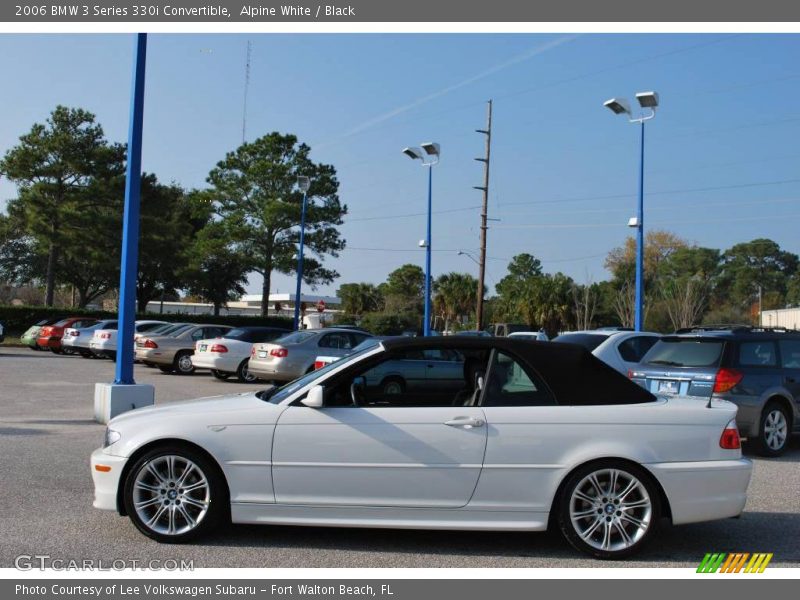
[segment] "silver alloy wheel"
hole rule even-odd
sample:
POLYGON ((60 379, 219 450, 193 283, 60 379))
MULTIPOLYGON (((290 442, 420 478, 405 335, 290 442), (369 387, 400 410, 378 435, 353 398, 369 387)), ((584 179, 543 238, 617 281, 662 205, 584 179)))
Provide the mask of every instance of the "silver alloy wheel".
POLYGON ((606 468, 595 471, 583 478, 573 490, 569 505, 569 516, 576 533, 586 543, 595 549, 609 552, 620 551, 631 547, 644 537, 651 525, 653 513, 652 502, 644 484, 631 474, 622 470, 606 468))
POLYGON ((242 375, 244 379, 245 383, 251 383, 257 380, 257 377, 249 372, 247 364, 245 364, 241 370, 242 375))
POLYGON ((133 484, 132 499, 137 516, 143 525, 154 532, 164 535, 178 535, 187 533, 196 528, 207 514, 211 498, 211 490, 206 476, 196 464, 185 457, 174 455, 164 455, 155 458, 143 464, 137 473, 133 484))
POLYGON ((191 356, 187 354, 184 354, 179 357, 178 362, 178 369, 184 373, 191 372, 193 368, 193 364, 191 358, 191 356))
POLYGON ((765 419, 764 430, 765 440, 767 445, 771 450, 776 451, 782 449, 787 439, 788 428, 788 424, 784 414, 781 410, 775 408, 768 413, 765 419))

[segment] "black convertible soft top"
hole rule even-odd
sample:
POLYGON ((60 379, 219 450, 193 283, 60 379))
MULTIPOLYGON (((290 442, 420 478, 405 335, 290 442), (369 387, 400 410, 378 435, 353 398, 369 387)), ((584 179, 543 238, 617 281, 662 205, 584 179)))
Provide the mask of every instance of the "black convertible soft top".
POLYGON ((423 338, 393 338, 382 341, 383 345, 388 352, 433 348, 446 348, 472 350, 489 350, 495 348, 505 352, 524 362, 525 366, 537 373, 546 382, 560 405, 603 405, 647 403, 656 401, 655 396, 594 356, 581 346, 567 343, 542 342, 496 337, 479 337, 438 336, 423 338))

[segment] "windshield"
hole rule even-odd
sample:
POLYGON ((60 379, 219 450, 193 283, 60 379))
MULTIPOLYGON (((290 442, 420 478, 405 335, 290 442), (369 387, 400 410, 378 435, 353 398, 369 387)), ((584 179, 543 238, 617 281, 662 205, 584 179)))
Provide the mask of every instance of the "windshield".
POLYGON ((381 339, 377 338, 367 338, 367 339, 358 344, 353 348, 352 353, 362 352, 361 351, 375 346, 381 342, 381 339))
POLYGON ((577 344, 582 346, 591 352, 611 336, 604 334, 574 333, 566 333, 556 337, 551 341, 556 342, 561 342, 577 344))
POLYGON ((680 367, 715 367, 719 365, 725 341, 719 339, 699 338, 684 339, 680 338, 673 338, 665 339, 661 338, 643 358, 642 363, 652 365, 658 365, 680 367))
POLYGON ((309 373, 278 388, 263 391, 258 394, 259 398, 274 404, 278 404, 303 387, 310 384, 331 371, 359 358, 374 349, 374 344, 362 350, 349 355, 341 359, 309 373))
POLYGON ((178 334, 191 327, 191 324, 183 324, 175 326, 171 328, 159 333, 159 335, 169 336, 173 336, 178 334))

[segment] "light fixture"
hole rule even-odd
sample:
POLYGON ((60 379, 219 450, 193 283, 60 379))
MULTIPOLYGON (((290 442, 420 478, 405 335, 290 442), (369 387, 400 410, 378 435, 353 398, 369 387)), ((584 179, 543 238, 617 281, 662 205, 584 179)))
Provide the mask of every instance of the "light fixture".
POLYGON ((620 98, 614 98, 607 100, 603 105, 608 108, 616 114, 631 114, 630 106, 627 100, 620 98))
POLYGON ((402 152, 412 159, 418 160, 422 160, 423 156, 422 152, 420 148, 412 147, 407 147, 402 152))
POLYGON ((657 107, 659 103, 659 97, 657 92, 651 91, 646 92, 641 92, 636 94, 636 98, 642 108, 646 108, 653 109, 657 107))
POLYGON ((421 144, 422 149, 429 155, 434 156, 438 156, 440 153, 440 146, 438 143, 429 142, 421 144))
POLYGON ((297 184, 299 188, 303 193, 307 193, 310 187, 310 178, 307 176, 297 176, 297 184))

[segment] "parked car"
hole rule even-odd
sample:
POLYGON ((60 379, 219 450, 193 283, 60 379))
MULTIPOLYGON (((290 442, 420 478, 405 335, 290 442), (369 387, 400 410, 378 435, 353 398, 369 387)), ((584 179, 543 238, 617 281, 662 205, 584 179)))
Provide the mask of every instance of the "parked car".
POLYGON ((42 327, 46 325, 53 325, 62 319, 62 317, 43 319, 27 329, 20 338, 22 343, 34 350, 43 350, 38 345, 38 339, 42 327))
POLYGON ((272 327, 242 327, 233 329, 225 333, 222 338, 210 339, 202 339, 196 342, 192 363, 195 368, 209 369, 214 377, 221 380, 227 379, 235 375, 241 382, 252 383, 258 378, 249 372, 248 365, 253 344, 258 343, 268 342, 290 333, 287 329, 272 327))
POLYGON ((519 331, 525 331, 531 328, 527 325, 518 323, 495 323, 487 327, 485 331, 491 336, 506 337, 510 335, 511 333, 519 331))
POLYGON ((192 360, 195 348, 195 343, 200 340, 221 337, 231 330, 231 326, 208 324, 192 324, 188 327, 184 327, 170 335, 148 335, 140 337, 136 342, 135 359, 147 365, 157 366, 164 373, 175 373, 186 375, 193 373, 195 369, 192 360))
POLYGON ((493 335, 487 331, 479 330, 462 330, 454 333, 453 336, 464 337, 490 337, 493 335))
MULTIPOLYGON (((183 329, 192 325, 191 323, 164 323, 144 332, 136 332, 134 335, 134 342, 133 349, 135 358, 136 342, 140 337, 147 335, 172 335, 183 329)), ((135 359, 134 357, 134 362, 139 362, 135 359)))
MULTIPOLYGON (((80 328, 90 326, 97 322, 97 319, 86 317, 71 317, 60 320, 51 325, 46 325, 42 326, 37 340, 37 344, 40 349, 49 349, 53 352, 59 354, 64 352, 61 341, 66 328, 80 328)), ((67 350, 71 353, 71 349, 67 350)))
POLYGON ((314 369, 315 358, 319 355, 344 356, 364 340, 372 336, 362 331, 336 328, 327 328, 323 329, 297 331, 265 344, 253 344, 248 371, 260 379, 285 382, 293 380, 314 369))
POLYGON ((637 332, 626 329, 610 328, 562 333, 551 341, 578 344, 590 351, 595 356, 621 373, 626 375, 630 369, 636 366, 647 352, 660 338, 660 334, 651 332, 637 332))
POLYGON ((741 455, 733 404, 717 399, 707 405, 688 398, 652 395, 578 346, 563 344, 537 344, 500 338, 394 338, 345 358, 277 389, 138 409, 109 421, 104 444, 91 455, 91 471, 95 487, 94 507, 126 514, 143 535, 172 544, 199 538, 229 518, 235 523, 361 527, 544 531, 552 521, 575 548, 599 558, 620 558, 634 553, 655 536, 662 517, 677 525, 739 516, 745 505, 752 464, 741 455), (398 363, 409 379, 416 366, 407 356, 431 351, 458 353, 464 357, 461 389, 456 394, 439 391, 435 378, 392 395, 365 384, 388 363, 398 363))
POLYGON ((507 337, 514 339, 526 340, 539 341, 549 341, 550 337, 542 330, 538 331, 524 331, 514 332, 510 333, 507 337))
POLYGON ((90 346, 95 330, 108 330, 117 328, 117 320, 101 320, 84 327, 73 327, 65 328, 62 340, 62 345, 65 351, 72 351, 79 354, 84 358, 92 358, 96 355, 91 351, 90 346))
POLYGON ((2 343, 5 339, 5 328, 3 323, 1 321, 0 324, 0 343, 2 343))
MULTIPOLYGON (((118 329, 116 327, 107 329, 98 329, 94 331, 92 339, 90 342, 90 349, 97 357, 105 357, 116 361, 117 351, 117 345, 118 329)), ((134 322, 134 336, 138 333, 146 333, 161 325, 165 325, 165 321, 151 320, 139 320, 134 322)))
POLYGON ((386 337, 371 337, 364 340, 347 353, 341 356, 334 356, 324 355, 316 357, 314 363, 314 370, 319 369, 346 356, 356 353, 376 345, 382 341, 390 338, 386 337))
POLYGON ((629 374, 634 381, 649 390, 666 394, 676 394, 727 400, 739 406, 737 418, 740 435, 748 439, 758 453, 765 456, 777 456, 785 452, 790 433, 800 431, 800 332, 777 329, 738 326, 729 328, 699 328, 680 330, 677 334, 661 338, 629 374))

